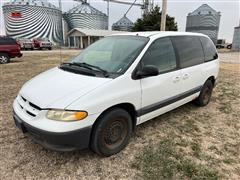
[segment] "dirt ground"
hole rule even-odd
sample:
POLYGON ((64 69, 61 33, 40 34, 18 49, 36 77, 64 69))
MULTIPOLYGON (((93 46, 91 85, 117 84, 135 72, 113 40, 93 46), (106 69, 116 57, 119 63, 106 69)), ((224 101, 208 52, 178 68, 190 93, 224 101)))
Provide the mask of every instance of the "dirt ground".
POLYGON ((219 53, 222 59, 219 82, 214 92, 211 103, 206 107, 202 108, 198 108, 190 103, 143 124, 137 127, 136 131, 126 149, 120 153, 108 158, 104 158, 97 155, 88 150, 63 153, 47 150, 36 144, 28 137, 20 132, 15 126, 12 117, 12 103, 22 85, 34 76, 42 72, 79 53, 78 51, 73 50, 69 51, 65 50, 60 53, 59 51, 25 52, 22 58, 13 60, 11 64, 0 65, 0 179, 115 179, 163 179, 167 177, 174 179, 181 177, 185 179, 240 179, 240 74, 239 53, 219 53), (175 162, 161 156, 162 151, 166 154, 167 147, 171 148, 171 154, 177 155, 181 161, 178 167, 168 163, 175 162), (170 172, 165 176, 158 174, 165 171, 170 172), (171 145, 163 143, 163 140, 167 140, 171 145), (59 59, 61 53, 62 60, 59 59), (174 167, 171 169, 166 167, 174 167))

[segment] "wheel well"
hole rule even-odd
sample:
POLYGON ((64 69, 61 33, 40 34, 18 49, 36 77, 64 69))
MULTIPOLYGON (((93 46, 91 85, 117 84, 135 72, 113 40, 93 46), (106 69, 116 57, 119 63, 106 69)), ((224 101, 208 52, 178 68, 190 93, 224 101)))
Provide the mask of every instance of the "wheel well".
POLYGON ((9 53, 4 51, 1 51, 0 54, 4 54, 8 56, 9 56, 9 53))
POLYGON ((215 84, 215 77, 213 76, 210 77, 206 80, 210 80, 212 83, 214 87, 215 84))
POLYGON ((114 108, 119 108, 123 109, 129 113, 132 119, 133 125, 133 131, 134 131, 136 126, 137 120, 137 113, 135 109, 134 105, 133 105, 130 103, 120 103, 122 104, 118 104, 111 107, 103 111, 99 117, 98 117, 93 126, 95 126, 95 125, 98 121, 102 115, 108 111, 109 111, 114 108))

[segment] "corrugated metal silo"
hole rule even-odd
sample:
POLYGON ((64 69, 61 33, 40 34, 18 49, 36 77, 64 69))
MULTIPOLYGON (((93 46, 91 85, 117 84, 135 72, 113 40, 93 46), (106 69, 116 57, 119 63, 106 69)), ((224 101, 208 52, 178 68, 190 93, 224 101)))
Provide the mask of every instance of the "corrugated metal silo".
POLYGON ((67 12, 63 14, 64 18, 67 22, 70 29, 70 30, 76 28, 96 29, 108 29, 108 16, 90 5, 86 2, 81 2, 83 3, 71 9, 67 12))
POLYGON ((58 43, 62 42, 62 29, 61 25, 62 17, 62 13, 57 7, 52 4, 47 2, 47 0, 14 0, 3 5, 3 10, 6 32, 6 34, 14 38, 47 38, 53 42, 58 43))
POLYGON ((240 51, 240 24, 239 26, 234 28, 235 29, 234 32, 233 41, 232 46, 232 50, 236 51, 240 51))
POLYGON ((191 13, 189 13, 187 17, 186 30, 188 32, 196 32, 205 34, 209 36, 215 44, 216 44, 218 37, 219 27, 221 14, 213 9, 208 5, 207 4, 203 4, 197 9, 191 13))
POLYGON ((132 31, 133 25, 134 25, 132 21, 130 20, 124 15, 124 17, 123 17, 118 21, 112 25, 112 30, 123 31, 132 31))

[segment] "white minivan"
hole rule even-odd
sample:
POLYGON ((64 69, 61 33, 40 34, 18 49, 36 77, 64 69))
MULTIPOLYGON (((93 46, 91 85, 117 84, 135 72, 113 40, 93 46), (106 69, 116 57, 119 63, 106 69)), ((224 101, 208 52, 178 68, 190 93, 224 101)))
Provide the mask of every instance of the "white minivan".
POLYGON ((49 149, 64 151, 69 151, 77 149, 91 148, 95 152, 104 156, 110 156, 119 152, 126 146, 136 126, 155 117, 167 112, 191 101, 200 106, 204 106, 209 103, 213 89, 216 84, 219 70, 219 61, 216 49, 211 40, 204 34, 180 32, 135 32, 114 35, 103 38, 90 46, 79 55, 69 61, 38 75, 23 86, 13 104, 13 116, 17 127, 21 129, 23 133, 27 133, 38 143, 49 149))

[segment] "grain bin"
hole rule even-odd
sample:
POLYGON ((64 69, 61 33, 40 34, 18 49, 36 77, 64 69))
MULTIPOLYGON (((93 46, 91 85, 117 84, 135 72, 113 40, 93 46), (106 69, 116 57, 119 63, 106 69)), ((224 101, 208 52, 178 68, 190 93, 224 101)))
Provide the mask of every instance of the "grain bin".
POLYGON ((124 15, 124 17, 123 17, 118 21, 112 25, 112 30, 123 31, 132 31, 133 25, 134 25, 132 21, 130 20, 124 15))
POLYGON ((186 29, 187 32, 195 32, 202 33, 209 36, 215 44, 216 44, 218 37, 219 27, 221 14, 212 8, 208 5, 206 4, 204 4, 202 5, 194 11, 188 14, 187 18, 186 29))
POLYGON ((64 13, 63 16, 67 23, 69 27, 69 30, 76 28, 95 29, 103 29, 107 30, 108 28, 108 16, 102 12, 93 7, 88 3, 86 2, 82 2, 82 3, 75 7, 64 13))
POLYGON ((5 23, 6 35, 10 36, 14 38, 26 38, 30 39, 35 38, 47 38, 53 42, 58 43, 62 42, 62 29, 61 25, 62 17, 62 13, 57 7, 52 4, 47 2, 47 0, 14 0, 3 5, 3 9, 4 19, 5 23))

